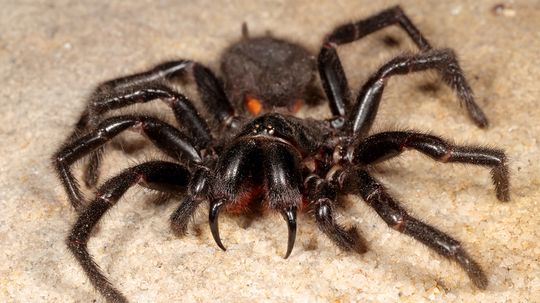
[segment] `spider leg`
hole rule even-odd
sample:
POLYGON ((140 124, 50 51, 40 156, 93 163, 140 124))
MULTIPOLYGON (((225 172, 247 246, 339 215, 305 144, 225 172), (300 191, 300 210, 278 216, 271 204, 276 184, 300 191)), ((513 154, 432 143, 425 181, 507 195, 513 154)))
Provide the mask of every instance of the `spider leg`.
POLYGON ((473 260, 463 248, 459 242, 443 232, 410 216, 404 208, 388 194, 385 188, 366 171, 360 168, 352 168, 345 172, 342 181, 342 187, 346 192, 360 195, 378 214, 389 226, 398 231, 414 238, 438 253, 458 263, 468 275, 471 280, 478 288, 483 289, 487 287, 488 281, 486 276, 479 264, 473 260))
POLYGON ((202 100, 206 106, 208 114, 213 114, 215 120, 218 120, 219 124, 232 129, 236 129, 240 127, 239 119, 238 118, 233 107, 225 94, 222 84, 210 69, 198 63, 194 63, 193 70, 193 75, 197 84, 197 88, 202 100))
POLYGON ((184 197, 179 206, 173 213, 170 218, 170 225, 175 235, 182 236, 186 234, 189 221, 193 216, 195 212, 202 202, 206 199, 208 189, 209 170, 205 168, 200 168, 194 173, 186 196, 184 197))
POLYGON ((151 70, 136 74, 113 79, 100 84, 93 92, 87 107, 82 113, 73 131, 66 141, 69 142, 93 128, 99 123, 99 115, 108 110, 109 102, 117 108, 139 102, 146 102, 156 98, 154 97, 150 99, 144 100, 144 97, 150 95, 143 93, 135 94, 130 96, 124 97, 120 92, 127 89, 133 90, 134 87, 141 87, 145 85, 151 85, 163 80, 172 80, 178 78, 183 78, 185 75, 185 68, 191 61, 180 60, 167 62, 156 66, 151 70), (107 102, 107 96, 116 95, 116 100, 107 102), (121 105, 121 100, 125 100, 126 105, 121 105), (101 97, 106 100, 100 101, 101 97))
MULTIPOLYGON (((66 142, 72 142, 79 134, 95 129, 102 115, 109 111, 131 105, 137 103, 145 103, 153 100, 160 99, 166 102, 171 108, 178 123, 184 126, 192 138, 198 138, 193 142, 197 148, 204 148, 211 142, 212 138, 209 127, 188 98, 166 86, 158 83, 146 83, 139 78, 146 79, 150 77, 147 73, 137 75, 110 81, 103 84, 97 89, 88 107, 81 116, 79 121, 76 125, 76 129, 66 142), (141 87, 141 82, 149 86, 141 87)), ((103 148, 99 148, 92 152, 85 171, 84 180, 87 186, 94 186, 97 180, 99 173, 99 166, 103 148)))
POLYGON ((174 163, 159 161, 151 161, 126 169, 121 173, 105 182, 98 190, 95 198, 79 216, 76 223, 74 224, 66 241, 67 246, 81 266, 94 287, 105 297, 108 302, 127 302, 127 300, 107 279, 93 259, 87 249, 87 244, 92 230, 103 216, 123 195, 129 188, 137 184, 153 188, 165 189, 172 192, 182 192, 184 188, 188 185, 190 174, 186 167, 174 163))
POLYGON ((357 146, 350 150, 349 158, 353 163, 369 164, 379 162, 397 155, 410 148, 417 150, 440 162, 456 162, 491 167, 491 173, 493 182, 495 186, 497 198, 502 201, 510 201, 509 186, 509 176, 505 153, 501 150, 472 146, 460 146, 451 144, 435 136, 414 132, 382 132, 369 137, 361 141, 357 146))
POLYGON ((347 113, 350 107, 351 101, 351 95, 346 76, 335 48, 339 45, 353 42, 362 38, 372 33, 392 25, 399 25, 411 38, 421 51, 432 49, 428 42, 399 6, 395 6, 380 12, 365 19, 360 20, 356 22, 344 24, 336 27, 330 34, 326 36, 318 57, 318 63, 320 75, 325 92, 330 102, 330 107, 333 115, 344 117, 347 113))
POLYGON ((173 81, 179 79, 185 79, 187 75, 191 75, 194 79, 203 103, 208 113, 212 114, 217 121, 229 127, 237 127, 234 108, 233 108, 225 94, 221 83, 211 70, 200 63, 188 60, 178 60, 161 63, 148 71, 108 81, 98 86, 95 94, 100 95, 114 93, 119 91, 128 90, 138 87, 147 87, 164 81, 173 81))
POLYGON ((72 206, 79 211, 84 207, 84 199, 78 184, 70 170, 70 165, 85 155, 99 148, 114 137, 123 131, 130 128, 143 131, 155 145, 173 158, 198 163, 202 162, 198 150, 194 147, 193 140, 188 137, 174 127, 155 118, 144 116, 127 115, 108 118, 100 123, 94 131, 62 147, 53 157, 53 163, 65 189, 72 206))
MULTIPOLYGON (((84 182, 87 187, 94 187, 97 181, 99 174, 99 164, 101 161, 103 150, 102 148, 98 148, 92 152, 89 159, 87 160, 87 164, 83 174, 83 178, 84 182)), ((72 132, 64 142, 61 146, 64 146, 71 142, 75 140, 82 135, 83 135, 91 128, 90 115, 89 109, 85 109, 81 115, 72 132)))
MULTIPOLYGON (((336 50, 337 45, 353 42, 362 38, 369 34, 391 25, 399 25, 410 37, 422 52, 429 52, 432 48, 428 42, 399 6, 395 6, 372 16, 354 23, 345 24, 337 27, 326 38, 321 49, 318 59, 319 70, 324 89, 329 100, 332 113, 341 121, 347 114, 353 123, 349 126, 354 133, 365 131, 370 127, 376 113, 384 83, 376 83, 377 79, 371 79, 362 89, 357 99, 356 104, 350 114, 351 102, 351 95, 345 74, 336 50)), ((481 109, 474 101, 473 94, 454 55, 452 50, 443 50, 437 52, 446 53, 447 60, 438 64, 450 64, 445 68, 438 68, 443 75, 443 80, 453 88, 464 103, 472 120, 480 127, 487 127, 487 119, 481 109)), ((413 66, 405 66, 413 69, 418 70, 413 66)), ((337 126, 341 126, 344 122, 340 122, 337 126)), ((399 68, 398 64, 392 68, 399 68)), ((436 68, 435 64, 430 68, 436 68)), ((378 81, 383 82, 383 78, 378 81)), ((384 66, 389 68, 388 64, 384 66)))
POLYGON ((187 71, 193 62, 189 60, 175 60, 161 63, 148 70, 143 72, 121 77, 107 81, 99 85, 96 89, 96 93, 119 90, 136 86, 143 86, 164 80, 171 81, 184 79, 187 75, 187 71))
POLYGON ((368 249, 365 240, 360 235, 356 227, 354 226, 347 228, 337 223, 333 215, 333 211, 336 198, 336 188, 329 182, 314 175, 310 175, 305 181, 306 195, 310 205, 313 209, 318 228, 337 246, 344 251, 354 251, 360 254, 365 253, 368 249))
MULTIPOLYGON (((136 74, 122 77, 104 82, 95 89, 90 99, 90 102, 79 118, 74 130, 65 142, 64 145, 92 129, 100 122, 100 116, 105 112, 109 110, 109 106, 113 104, 117 108, 132 104, 138 102, 146 102, 152 100, 153 98, 145 100, 150 94, 140 93, 133 94, 134 87, 154 84, 164 80, 170 80, 184 77, 186 67, 191 62, 183 60, 167 62, 158 65, 151 70, 136 74), (121 105, 123 100, 126 105, 121 105)), ((101 148, 95 150, 90 156, 88 160, 88 164, 84 172, 83 180, 88 187, 93 187, 97 182, 99 174, 99 164, 103 151, 101 148)))
MULTIPOLYGON (((207 145, 211 140, 210 130, 204 119, 202 119, 195 108, 186 97, 172 90, 162 83, 182 79, 191 74, 195 81, 204 106, 206 107, 208 113, 213 114, 215 119, 221 124, 229 128, 235 128, 239 127, 239 121, 232 106, 224 93, 221 83, 211 70, 199 63, 187 60, 180 60, 162 63, 147 71, 111 80, 99 85, 92 94, 90 103, 79 119, 74 130, 66 142, 73 140, 77 135, 95 127, 100 120, 101 115, 110 110, 127 106, 135 103, 146 102, 159 98, 163 99, 172 108, 178 122, 184 125, 193 136, 193 138, 200 138, 201 147, 207 145)), ((89 186, 95 186, 99 173, 99 162, 102 151, 98 149, 91 155, 84 177, 85 183, 89 186)))
POLYGON ((472 120, 480 127, 484 127, 488 124, 487 119, 479 106, 475 103, 472 91, 465 78, 453 51, 449 49, 442 49, 440 50, 433 50, 413 55, 406 55, 397 57, 391 60, 380 68, 361 88, 356 101, 348 117, 347 126, 349 132, 355 134, 366 135, 369 131, 375 118, 387 80, 392 76, 433 69, 440 73, 444 82, 455 91, 458 97, 465 105, 472 120))
POLYGON ((393 25, 399 25, 407 34, 422 52, 431 49, 431 46, 427 40, 407 16, 400 6, 394 6, 380 12, 367 18, 354 22, 338 26, 327 36, 326 41, 339 45, 353 42, 384 28, 393 25))
POLYGON ((178 123, 184 126, 188 132, 190 136, 197 139, 195 143, 198 148, 204 148, 210 143, 212 139, 209 128, 205 120, 201 117, 192 103, 187 97, 179 93, 164 85, 158 84, 154 84, 146 87, 130 87, 121 91, 97 98, 91 103, 91 112, 94 120, 92 128, 99 122, 99 117, 105 113, 112 110, 124 107, 137 103, 144 103, 159 99, 163 100, 166 104, 170 106, 178 123))
POLYGON ((350 109, 351 99, 351 93, 347 79, 340 60, 334 45, 328 42, 325 42, 322 47, 318 56, 318 68, 323 88, 328 99, 332 116, 344 118, 350 109))
POLYGON ((193 136, 201 138, 201 145, 204 145, 211 141, 210 132, 205 120, 201 117, 189 99, 183 95, 173 90, 164 84, 164 80, 170 81, 184 78, 193 64, 193 61, 182 60, 162 63, 147 71, 107 81, 99 85, 92 94, 90 103, 77 124, 75 129, 86 129, 95 127, 96 124, 100 122, 100 116, 111 110, 117 109, 137 103, 145 103, 157 99, 163 99, 172 109, 178 122, 185 126, 193 136))

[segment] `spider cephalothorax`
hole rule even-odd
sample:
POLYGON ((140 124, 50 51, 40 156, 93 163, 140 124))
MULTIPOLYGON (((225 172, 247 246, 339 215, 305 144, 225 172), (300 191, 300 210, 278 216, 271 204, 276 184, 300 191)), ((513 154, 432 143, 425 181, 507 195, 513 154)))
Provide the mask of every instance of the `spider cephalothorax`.
POLYGON ((179 235, 184 235, 191 217, 202 202, 208 202, 210 229, 217 244, 225 250, 219 235, 218 216, 220 212, 241 213, 250 208, 260 207, 282 213, 289 230, 286 258, 292 253, 296 235, 296 213, 306 209, 322 231, 343 251, 366 252, 366 245, 355 227, 344 227, 335 220, 334 212, 340 195, 355 194, 365 200, 389 226, 416 239, 440 254, 458 263, 478 288, 486 288, 488 281, 480 266, 466 252, 457 240, 410 215, 368 171, 372 165, 398 155, 407 149, 414 149, 438 161, 466 163, 490 168, 498 200, 509 201, 509 185, 505 154, 500 150, 474 146, 459 146, 427 133, 408 131, 390 131, 369 135, 387 81, 391 76, 432 69, 438 71, 444 82, 453 89, 475 123, 481 127, 487 126, 487 119, 474 101, 472 92, 452 51, 433 49, 399 7, 394 7, 363 20, 337 27, 325 39, 317 58, 304 48, 269 36, 249 38, 245 29, 243 39, 226 50, 222 59, 224 86, 211 70, 197 62, 182 60, 163 63, 148 71, 109 81, 98 86, 73 133, 52 159, 72 205, 80 214, 68 237, 67 244, 96 289, 112 302, 125 302, 125 297, 110 284, 87 251, 87 243, 92 230, 103 216, 131 186, 139 185, 177 196, 183 194, 182 202, 170 218, 173 231, 179 235), (399 56, 386 63, 364 83, 353 104, 345 75, 336 51, 336 45, 352 42, 391 24, 400 25, 420 49, 418 54, 399 56), (71 163, 89 154, 89 162, 84 177, 87 186, 95 186, 104 144, 126 129, 134 129, 143 134, 164 153, 170 157, 172 161, 150 161, 128 168, 99 187, 93 200, 87 203, 70 169, 71 163), (182 129, 153 117, 137 114, 104 117, 108 111, 146 101, 162 99, 171 109, 182 129), (293 111, 302 103, 316 103, 320 96, 314 76, 317 70, 333 117, 325 120, 298 118, 284 112, 279 108, 287 108, 293 111), (170 84, 178 79, 194 79, 205 114, 201 115, 189 99, 171 88, 170 84))

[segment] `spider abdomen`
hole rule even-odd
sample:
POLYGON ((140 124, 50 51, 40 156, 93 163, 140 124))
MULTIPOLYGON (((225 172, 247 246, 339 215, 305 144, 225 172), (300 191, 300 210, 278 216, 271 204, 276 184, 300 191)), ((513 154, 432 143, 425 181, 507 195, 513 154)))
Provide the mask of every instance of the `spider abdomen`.
POLYGON ((232 45, 223 52, 221 60, 221 68, 224 79, 226 93, 233 103, 237 104, 238 108, 246 109, 254 114, 258 114, 260 110, 268 111, 275 107, 287 107, 291 110, 295 110, 307 97, 308 89, 315 78, 316 66, 314 56, 302 46, 268 36, 252 38, 245 38, 232 45), (256 105, 250 105, 250 102, 261 102, 256 105))

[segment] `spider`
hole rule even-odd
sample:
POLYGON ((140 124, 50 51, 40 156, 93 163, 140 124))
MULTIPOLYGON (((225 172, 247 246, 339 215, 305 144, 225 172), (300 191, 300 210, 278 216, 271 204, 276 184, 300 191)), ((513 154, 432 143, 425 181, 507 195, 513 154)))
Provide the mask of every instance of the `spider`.
POLYGON ((360 196, 390 227, 419 241, 439 254, 459 264, 477 288, 486 289, 488 280, 480 265, 468 255, 456 239, 410 215, 369 172, 370 166, 401 154, 406 149, 413 149, 441 162, 455 162, 490 167, 497 198, 502 201, 509 201, 509 179, 505 153, 501 150, 470 145, 456 145, 433 135, 411 131, 392 131, 369 134, 388 78, 419 71, 436 70, 465 106, 472 121, 479 127, 487 127, 487 119, 478 105, 452 50, 433 48, 399 6, 395 6, 359 21, 338 26, 324 39, 317 58, 302 46, 268 35, 251 38, 244 24, 242 39, 225 50, 221 60, 222 81, 211 70, 200 63, 188 60, 164 62, 145 72, 104 82, 94 91, 73 132, 53 157, 54 165, 72 206, 79 214, 65 242, 95 288, 110 302, 126 302, 127 298, 110 283, 86 250, 90 234, 104 214, 113 207, 129 188, 138 185, 170 194, 181 194, 182 201, 170 218, 171 229, 178 235, 185 235, 192 214, 206 201, 209 205, 209 225, 214 240, 221 249, 226 250, 219 235, 218 218, 221 212, 240 214, 258 207, 281 213, 288 227, 288 245, 285 258, 290 256, 295 242, 298 210, 309 213, 323 233, 342 250, 363 253, 368 249, 355 226, 347 227, 336 221, 335 214, 340 196, 350 194, 360 196), (338 45, 351 43, 390 25, 399 25, 420 49, 418 53, 398 56, 384 64, 362 85, 354 102, 336 49, 338 45), (96 185, 104 144, 129 128, 144 135, 173 161, 149 161, 126 169, 99 187, 93 200, 87 203, 70 168, 75 161, 89 155, 83 180, 90 188, 96 185), (107 116, 108 111, 158 99, 163 101, 171 108, 180 127, 173 126, 157 118, 141 114, 107 116), (315 103, 325 95, 333 118, 321 120, 295 117, 292 113, 303 103, 315 103), (172 88, 172 84, 179 80, 195 82, 204 112, 199 112, 192 101, 172 88), (317 71, 323 86, 317 85, 317 71))

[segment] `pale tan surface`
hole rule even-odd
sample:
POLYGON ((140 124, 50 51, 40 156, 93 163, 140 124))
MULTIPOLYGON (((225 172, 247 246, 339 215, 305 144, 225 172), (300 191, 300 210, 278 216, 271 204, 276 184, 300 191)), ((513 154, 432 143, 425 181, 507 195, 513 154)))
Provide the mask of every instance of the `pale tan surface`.
MULTIPOLYGON (((455 4, 405 1, 402 6, 434 46, 454 48, 491 123, 487 131, 475 128, 446 87, 436 92, 422 92, 418 87, 437 78, 424 75, 390 80, 376 123, 378 129, 401 127, 428 130, 461 143, 472 142, 501 147, 508 152, 512 174, 512 202, 503 204, 496 200, 487 169, 439 164, 412 152, 381 167, 377 175, 412 213, 460 239, 489 275, 490 284, 486 292, 474 289, 463 271, 413 240, 390 229, 360 199, 351 198, 351 209, 342 213, 341 221, 357 224, 369 242, 370 251, 361 256, 340 252, 321 234, 308 216, 300 216, 297 246, 288 260, 281 259, 286 247, 286 227, 279 216, 266 216, 244 231, 239 220, 224 217, 221 221, 223 241, 229 249, 225 254, 216 247, 207 228, 204 210, 196 220, 200 235, 192 231, 186 238, 176 239, 169 230, 167 218, 177 203, 157 207, 145 202, 150 196, 134 189, 105 217, 97 236, 90 241, 90 250, 109 277, 133 302, 207 301, 238 302, 269 301, 292 302, 428 302, 540 302, 539 228, 540 198, 539 148, 540 6, 537 1, 512 1, 512 8, 497 15, 490 11, 497 1, 474 1, 455 4)), ((367 16, 396 2, 384 1, 290 2, 204 1, 192 4, 170 1, 111 4, 102 0, 79 4, 69 1, 0 2, 0 77, 1 81, 0 168, 0 302, 78 302, 101 301, 62 242, 75 217, 49 164, 49 157, 69 132, 96 82, 147 68, 165 59, 192 58, 216 67, 220 50, 239 37, 241 21, 247 21, 254 34, 270 30, 276 35, 300 41, 316 53, 323 35, 337 24, 367 16)), ((402 32, 394 28, 384 31, 403 42, 400 50, 384 48, 380 34, 340 50, 354 91, 371 71, 401 50, 414 49, 402 32)), ((117 150, 111 150, 105 176, 152 156, 148 153, 122 157, 117 150)))

